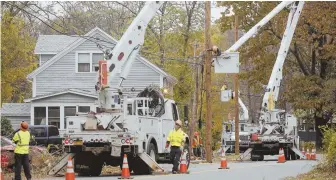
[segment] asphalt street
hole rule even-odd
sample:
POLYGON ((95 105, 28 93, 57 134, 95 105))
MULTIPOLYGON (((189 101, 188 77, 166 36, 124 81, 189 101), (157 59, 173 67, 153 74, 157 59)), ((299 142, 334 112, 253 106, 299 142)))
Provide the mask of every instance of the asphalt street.
MULTIPOLYGON (((191 164, 189 168, 190 174, 147 175, 141 176, 131 176, 135 179, 141 179, 145 180, 147 179, 170 180, 199 180, 222 179, 245 180, 279 180, 290 176, 294 176, 310 171, 319 161, 305 160, 288 161, 284 163, 277 163, 277 156, 272 156, 268 157, 265 157, 265 161, 257 162, 248 161, 227 163, 230 169, 221 170, 223 169, 218 169, 220 165, 216 163, 210 164, 191 164)), ((76 180, 96 179, 101 180, 116 180, 121 176, 104 176, 102 177, 76 177, 76 180)), ((163 164, 162 167, 167 171, 171 171, 171 165, 167 164, 163 164)), ((59 180, 64 179, 64 177, 58 178, 46 178, 49 180, 59 180)))

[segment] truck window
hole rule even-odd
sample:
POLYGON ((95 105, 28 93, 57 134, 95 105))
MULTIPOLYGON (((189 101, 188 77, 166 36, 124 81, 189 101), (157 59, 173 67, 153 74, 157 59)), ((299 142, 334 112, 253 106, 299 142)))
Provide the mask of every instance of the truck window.
POLYGON ((229 125, 225 125, 226 132, 231 132, 231 126, 229 125))
POLYGON ((133 115, 134 113, 132 104, 127 104, 127 109, 128 115, 133 115))
POLYGON ((49 137, 52 136, 58 136, 59 134, 58 129, 55 127, 49 127, 49 137))
POLYGON ((29 129, 31 130, 31 134, 35 136, 36 137, 45 137, 46 135, 45 128, 43 127, 36 127, 29 129))
POLYGON ((244 126, 246 125, 242 124, 241 123, 240 130, 240 131, 244 131, 244 126))
POLYGON ((173 103, 172 104, 172 111, 173 119, 174 121, 178 120, 178 117, 176 105, 173 103))

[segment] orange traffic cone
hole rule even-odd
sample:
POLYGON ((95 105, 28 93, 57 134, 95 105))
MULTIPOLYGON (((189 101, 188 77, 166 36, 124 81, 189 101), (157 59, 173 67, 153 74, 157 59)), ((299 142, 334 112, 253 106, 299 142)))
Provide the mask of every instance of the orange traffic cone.
MULTIPOLYGON (((303 155, 306 155, 304 148, 302 146, 301 151, 303 155)), ((300 157, 301 160, 304 160, 302 159, 304 158, 300 157)))
POLYGON ((182 156, 180 166, 180 172, 178 172, 184 174, 187 173, 187 169, 186 158, 186 153, 182 152, 182 156))
POLYGON ((314 149, 312 149, 312 154, 311 152, 310 160, 316 160, 316 150, 314 149))
POLYGON ((227 161, 225 156, 225 152, 223 148, 222 147, 221 154, 221 160, 220 167, 217 169, 229 169, 227 166, 227 161))
POLYGON ((65 173, 66 180, 75 180, 75 175, 73 167, 72 159, 71 156, 69 156, 68 161, 66 175, 65 173))
POLYGON ((133 177, 130 177, 130 172, 127 159, 127 155, 125 153, 124 156, 122 168, 122 173, 120 178, 117 179, 133 179, 133 177))
POLYGON ((311 153, 310 155, 309 150, 308 148, 306 155, 306 159, 309 160, 311 159, 311 153))
POLYGON ((284 163, 285 161, 285 157, 283 148, 280 148, 279 150, 278 163, 284 163))

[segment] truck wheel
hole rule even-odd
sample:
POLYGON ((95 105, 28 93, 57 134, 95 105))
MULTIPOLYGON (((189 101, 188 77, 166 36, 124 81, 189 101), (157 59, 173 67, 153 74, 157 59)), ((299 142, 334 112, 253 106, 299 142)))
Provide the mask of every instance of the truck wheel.
POLYGON ((96 163, 98 164, 92 164, 90 167, 90 173, 89 171, 90 175, 91 176, 99 176, 101 174, 102 168, 102 164, 98 163, 100 164, 96 163))
POLYGON ((132 169, 135 175, 147 175, 152 173, 152 170, 151 169, 142 159, 138 158, 135 160, 131 162, 135 164, 133 166, 132 164, 132 169))
POLYGON ((260 159, 259 157, 258 161, 263 161, 264 159, 264 155, 260 155, 260 159))
POLYGON ((288 161, 290 160, 291 154, 290 156, 290 151, 288 152, 289 151, 284 151, 285 155, 284 153, 285 157, 285 160, 288 161))
POLYGON ((96 156, 91 153, 81 152, 82 153, 77 153, 75 159, 74 164, 75 168, 75 172, 79 172, 77 173, 81 176, 99 176, 101 173, 103 162, 100 158, 99 156, 96 156), (87 168, 80 168, 80 166, 84 166, 87 168))
POLYGON ((251 158, 250 156, 251 161, 258 161, 259 158, 255 156, 255 153, 251 152, 251 158))
POLYGON ((290 150, 291 161, 292 160, 297 160, 298 159, 296 153, 294 151, 290 150))
POLYGON ((149 148, 147 152, 148 155, 157 162, 157 152, 154 144, 152 142, 149 146, 149 148))
POLYGON ((101 174, 102 168, 102 164, 100 163, 92 163, 91 165, 90 163, 89 169, 80 169, 78 173, 80 177, 81 176, 99 176, 101 174))

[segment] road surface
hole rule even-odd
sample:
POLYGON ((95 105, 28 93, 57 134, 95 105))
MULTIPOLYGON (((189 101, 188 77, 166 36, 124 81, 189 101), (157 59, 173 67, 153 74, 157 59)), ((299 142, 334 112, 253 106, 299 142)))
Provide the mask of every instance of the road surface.
MULTIPOLYGON (((190 174, 178 174, 158 175, 154 175, 132 176, 134 180, 138 179, 145 180, 155 179, 160 180, 211 180, 208 178, 215 179, 222 179, 245 180, 277 180, 285 178, 285 177, 294 176, 310 171, 319 161, 304 160, 288 161, 284 163, 277 163, 276 158, 278 156, 271 156, 269 157, 265 157, 266 161, 256 162, 248 161, 240 162, 236 162, 228 163, 229 169, 222 170, 217 168, 221 165, 216 163, 210 164, 191 164, 189 168, 190 174)), ((105 176, 101 177, 76 177, 76 180, 86 180, 90 179, 105 180, 116 180, 121 176, 105 176)), ((170 171, 172 166, 168 164, 163 164, 162 166, 165 170, 170 171)), ((46 178, 49 180, 60 180, 65 178, 63 177, 59 178, 53 177, 55 178, 46 178)))

